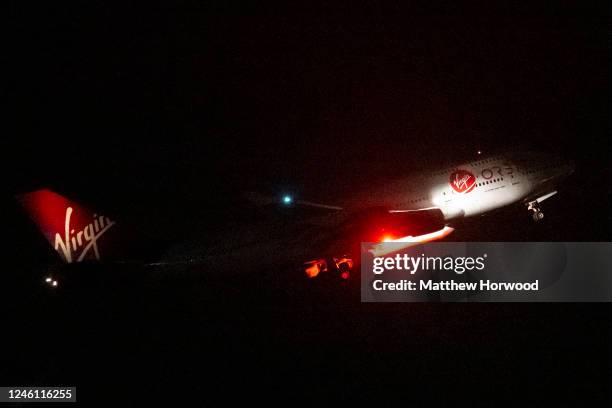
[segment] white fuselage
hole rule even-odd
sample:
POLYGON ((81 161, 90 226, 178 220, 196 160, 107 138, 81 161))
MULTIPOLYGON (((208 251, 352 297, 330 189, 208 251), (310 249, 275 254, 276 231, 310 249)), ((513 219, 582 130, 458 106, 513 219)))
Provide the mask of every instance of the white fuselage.
POLYGON ((466 163, 416 175, 412 177, 382 185, 371 197, 374 201, 378 201, 392 212, 406 212, 437 208, 441 210, 446 220, 467 216, 478 215, 517 202, 555 191, 555 185, 573 171, 573 165, 566 160, 537 153, 522 153, 484 157, 466 163))

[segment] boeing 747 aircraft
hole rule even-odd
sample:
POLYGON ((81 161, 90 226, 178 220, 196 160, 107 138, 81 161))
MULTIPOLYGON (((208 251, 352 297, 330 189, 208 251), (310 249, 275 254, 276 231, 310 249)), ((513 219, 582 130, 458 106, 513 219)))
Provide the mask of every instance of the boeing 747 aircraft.
MULTIPOLYGON (((262 263, 281 265, 296 264, 310 278, 325 272, 334 271, 343 278, 348 278, 359 251, 359 242, 396 242, 419 243, 441 239, 452 233, 454 221, 486 213, 505 206, 515 204, 524 206, 535 221, 543 220, 542 202, 557 194, 560 184, 574 169, 572 162, 550 155, 528 152, 516 152, 491 156, 480 156, 475 160, 413 175, 393 181, 376 181, 370 191, 354 195, 336 203, 317 203, 288 196, 278 197, 250 194, 247 200, 261 208, 273 208, 277 211, 260 222, 228 228, 229 233, 195 245, 189 242, 177 243, 163 253, 152 255, 150 265, 160 265, 166 262, 194 262, 213 258, 215 266, 230 265, 233 270, 262 263), (303 218, 298 211, 307 208, 313 209, 317 213, 303 218)), ((104 213, 92 211, 50 190, 39 190, 19 197, 21 203, 63 262, 71 264, 87 261, 110 261, 118 259, 133 259, 128 255, 118 255, 116 242, 122 236, 126 242, 121 223, 104 213)), ((57 279, 46 277, 50 284, 57 285, 57 279)), ((120 249, 129 248, 129 243, 120 249)))

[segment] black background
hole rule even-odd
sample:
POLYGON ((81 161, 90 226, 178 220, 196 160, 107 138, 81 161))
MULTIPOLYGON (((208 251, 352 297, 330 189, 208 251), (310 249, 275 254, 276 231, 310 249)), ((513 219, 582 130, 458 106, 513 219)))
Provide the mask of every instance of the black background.
POLYGON ((320 184, 357 184, 376 173, 396 174, 435 161, 456 161, 480 149, 485 152, 521 145, 562 152, 581 164, 592 163, 607 172, 605 141, 609 124, 606 113, 609 85, 609 21, 605 16, 557 15, 474 15, 470 18, 448 17, 233 17, 213 15, 198 7, 114 6, 98 3, 84 7, 18 10, 11 41, 7 87, 11 100, 7 124, 11 178, 17 189, 28 189, 22 183, 57 184, 69 189, 92 189, 93 182, 112 190, 167 192, 171 189, 216 199, 212 191, 223 185, 242 186, 244 182, 294 183, 309 189, 334 189, 320 184))
MULTIPOLYGON (((546 222, 536 230, 522 209, 475 221, 455 239, 490 241, 533 240, 600 241, 609 240, 610 165, 608 160, 610 19, 598 9, 587 16, 572 7, 550 13, 527 7, 468 13, 471 17, 418 15, 340 17, 236 16, 193 3, 173 6, 94 3, 77 7, 25 7, 11 11, 5 62, 5 92, 9 101, 3 135, 5 157, 3 211, 13 242, 6 275, 35 273, 21 264, 35 263, 50 254, 12 203, 12 195, 44 186, 143 218, 170 210, 179 211, 187 225, 192 217, 219 222, 234 196, 248 189, 292 190, 303 196, 332 201, 339 191, 359 190, 374 181, 416 170, 428 165, 471 158, 476 150, 490 152, 518 146, 559 153, 576 161, 577 172, 548 207, 546 222)), ((177 379, 190 382, 187 395, 208 396, 222 388, 232 393, 252 387, 259 393, 276 395, 279 388, 314 398, 325 393, 352 395, 368 389, 373 396, 388 385, 432 391, 460 376, 463 389, 481 388, 476 380, 489 378, 510 395, 515 383, 537 383, 550 390, 563 381, 566 390, 597 394, 609 337, 607 305, 361 305, 351 287, 326 288, 295 285, 301 301, 281 297, 251 276, 239 282, 196 285, 144 288, 133 282, 109 293, 90 287, 86 291, 101 296, 71 295, 64 299, 24 288, 6 299, 16 330, 5 336, 14 350, 1 382, 48 385, 57 381, 75 384, 95 401, 96 384, 115 383, 123 396, 133 397, 126 384, 144 379, 143 390, 177 379), (583 350, 599 353, 592 361, 583 350), (207 285, 224 288, 209 294, 207 285), (62 323, 48 317, 55 312, 62 323)), ((181 226, 171 232, 180 236, 181 226)))

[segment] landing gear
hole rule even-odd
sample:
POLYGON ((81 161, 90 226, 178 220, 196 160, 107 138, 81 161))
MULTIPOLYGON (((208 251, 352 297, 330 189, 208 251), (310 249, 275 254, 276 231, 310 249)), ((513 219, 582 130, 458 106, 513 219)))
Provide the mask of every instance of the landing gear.
POLYGON ((352 259, 345 256, 340 259, 334 258, 334 261, 336 265, 341 278, 345 280, 349 279, 350 278, 350 274, 353 267, 353 261, 352 259))
POLYGON ((537 200, 529 203, 528 204, 528 210, 532 211, 532 217, 535 222, 541 221, 544 217, 544 213, 541 210, 539 206, 539 202, 537 200))

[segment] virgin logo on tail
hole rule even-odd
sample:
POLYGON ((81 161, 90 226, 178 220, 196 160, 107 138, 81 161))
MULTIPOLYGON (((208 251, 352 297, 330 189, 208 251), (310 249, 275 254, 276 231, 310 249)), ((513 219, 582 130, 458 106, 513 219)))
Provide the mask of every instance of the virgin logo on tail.
POLYGON ((73 211, 73 207, 66 207, 64 236, 62 237, 58 231, 55 235, 54 249, 63 255, 67 263, 78 262, 82 261, 92 249, 96 259, 99 261, 100 257, 97 240, 116 223, 104 216, 93 216, 93 220, 80 231, 76 231, 71 228, 70 222, 73 211))
POLYGON ((457 170, 450 175, 450 184, 453 189, 457 192, 463 194, 467 193, 471 191, 475 188, 476 184, 476 178, 473 174, 466 170, 457 170))

